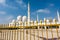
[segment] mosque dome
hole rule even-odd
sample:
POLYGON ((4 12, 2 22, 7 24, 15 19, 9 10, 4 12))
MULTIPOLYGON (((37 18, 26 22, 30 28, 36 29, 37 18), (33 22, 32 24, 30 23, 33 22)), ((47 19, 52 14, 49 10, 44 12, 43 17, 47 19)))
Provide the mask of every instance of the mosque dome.
POLYGON ((14 19, 13 18, 12 23, 15 23, 17 21, 14 19))
POLYGON ((22 17, 22 22, 26 22, 27 21, 27 17, 25 16, 22 17))
POLYGON ((20 16, 17 16, 17 20, 20 21, 22 20, 22 16, 18 15, 20 16))

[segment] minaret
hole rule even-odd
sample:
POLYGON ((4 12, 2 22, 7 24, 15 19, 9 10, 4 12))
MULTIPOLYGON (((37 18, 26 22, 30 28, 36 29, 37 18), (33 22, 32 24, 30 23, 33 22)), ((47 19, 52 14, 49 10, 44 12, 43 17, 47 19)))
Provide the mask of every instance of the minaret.
MULTIPOLYGON (((60 23, 60 21, 59 12, 57 11, 58 23, 59 25, 60 23)), ((59 28, 60 30, 60 25, 59 28)))
POLYGON ((59 12, 57 10, 57 14, 58 20, 59 22, 59 12))
POLYGON ((28 26, 30 26, 30 6, 28 2, 28 26))
MULTIPOLYGON (((38 23, 39 23, 38 14, 37 14, 37 21, 38 21, 38 23)), ((38 26, 38 29, 39 29, 39 26, 38 26)), ((38 24, 39 25, 39 24, 38 24)))
POLYGON ((37 21, 39 21, 38 18, 38 13, 37 16, 37 21))

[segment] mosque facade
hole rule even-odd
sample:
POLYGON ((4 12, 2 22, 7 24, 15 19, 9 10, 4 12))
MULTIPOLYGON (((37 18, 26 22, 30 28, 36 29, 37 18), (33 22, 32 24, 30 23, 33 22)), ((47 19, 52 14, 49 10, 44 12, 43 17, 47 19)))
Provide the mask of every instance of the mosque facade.
MULTIPOLYGON (((32 26, 36 26, 37 25, 38 26, 42 24, 42 25, 47 25, 45 24, 49 25, 52 24, 52 25, 56 24, 60 24, 60 18, 58 10, 57 13, 57 19, 53 18, 55 19, 48 19, 44 18, 44 20, 40 20, 40 22, 38 22, 38 14, 37 16, 37 20, 35 21, 31 20, 30 15, 30 6, 28 2, 28 17, 26 16, 20 16, 22 15, 17 16, 17 19, 13 19, 9 24, 9 28, 10 27, 15 25, 17 27, 24 26, 28 26, 28 27, 32 26)), ((43 27, 46 28, 45 26, 43 27)))

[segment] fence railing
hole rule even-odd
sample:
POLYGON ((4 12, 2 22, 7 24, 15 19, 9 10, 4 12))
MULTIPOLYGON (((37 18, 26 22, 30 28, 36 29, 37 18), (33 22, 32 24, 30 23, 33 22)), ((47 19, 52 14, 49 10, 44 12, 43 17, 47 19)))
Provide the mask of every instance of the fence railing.
POLYGON ((41 25, 40 29, 0 29, 0 40, 60 40, 60 29, 56 26, 54 29, 53 26, 50 26, 49 30, 48 28, 44 29, 43 28, 41 25))

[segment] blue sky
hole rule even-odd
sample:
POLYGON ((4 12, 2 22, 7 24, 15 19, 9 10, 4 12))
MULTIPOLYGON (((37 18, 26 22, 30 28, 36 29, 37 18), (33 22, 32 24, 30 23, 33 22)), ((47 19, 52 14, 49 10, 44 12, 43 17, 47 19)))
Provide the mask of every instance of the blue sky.
POLYGON ((57 18, 57 9, 60 13, 60 0, 0 0, 0 23, 7 23, 11 21, 13 19, 17 19, 15 18, 19 15, 24 16, 24 15, 27 16, 27 5, 29 1, 30 5, 30 9, 31 15, 31 20, 36 20, 37 13, 40 21, 41 18, 43 20, 45 18, 53 18, 51 19, 56 18, 57 18))

